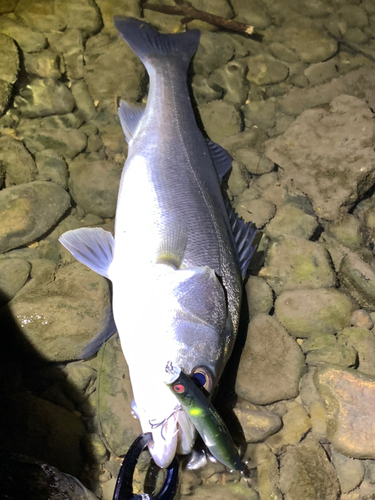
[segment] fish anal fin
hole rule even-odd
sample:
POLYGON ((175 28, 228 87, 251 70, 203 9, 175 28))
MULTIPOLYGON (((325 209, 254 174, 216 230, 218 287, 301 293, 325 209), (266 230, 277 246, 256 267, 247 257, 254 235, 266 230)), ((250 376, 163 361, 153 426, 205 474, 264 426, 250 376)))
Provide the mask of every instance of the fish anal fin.
POLYGON ((219 179, 220 184, 224 176, 229 172, 232 167, 232 162, 233 160, 231 156, 226 150, 216 143, 215 143, 209 139, 206 139, 207 145, 219 179))
POLYGON ((103 327, 99 334, 96 335, 83 349, 79 358, 82 359, 86 359, 94 355, 109 338, 117 332, 117 328, 113 316, 112 308, 111 307, 103 323, 103 327))
POLYGON ((133 106, 122 100, 121 99, 118 111, 119 117, 122 127, 124 133, 128 144, 131 140, 138 125, 144 114, 145 106, 133 106))

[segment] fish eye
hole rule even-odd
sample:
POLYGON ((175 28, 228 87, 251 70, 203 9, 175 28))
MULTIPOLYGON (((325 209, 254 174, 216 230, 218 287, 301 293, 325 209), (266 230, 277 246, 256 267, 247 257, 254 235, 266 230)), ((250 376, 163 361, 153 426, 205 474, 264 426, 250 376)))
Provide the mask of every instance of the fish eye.
POLYGON ((207 367, 203 367, 202 366, 195 368, 195 369, 192 375, 192 378, 195 383, 199 388, 203 387, 209 394, 212 389, 213 383, 213 378, 210 371, 207 367))
POLYGON ((181 393, 185 392, 185 388, 184 385, 180 384, 177 384, 173 386, 174 391, 179 394, 183 394, 181 393))

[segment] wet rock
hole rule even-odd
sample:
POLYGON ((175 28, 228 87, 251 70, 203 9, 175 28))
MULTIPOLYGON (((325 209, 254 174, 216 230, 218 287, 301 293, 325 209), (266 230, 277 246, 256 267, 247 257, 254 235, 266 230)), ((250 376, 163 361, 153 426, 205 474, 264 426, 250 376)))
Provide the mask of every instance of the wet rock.
POLYGON ((27 183, 35 179, 37 171, 34 161, 32 157, 21 141, 18 141, 7 136, 2 136, 0 139, 0 161, 5 169, 6 179, 6 186, 8 187, 14 185, 27 183))
POLYGON ((282 82, 288 77, 289 71, 288 67, 283 63, 269 56, 265 56, 260 54, 260 55, 250 57, 248 60, 248 69, 247 78, 251 84, 254 84, 259 86, 273 84, 282 82))
POLYGON ((208 83, 214 90, 222 93, 224 101, 237 106, 244 104, 246 100, 248 91, 246 84, 245 71, 245 66, 243 62, 231 61, 223 67, 216 70, 211 74, 208 80, 208 83))
POLYGON ((342 288, 349 292, 352 297, 357 300, 360 305, 371 310, 375 308, 375 271, 372 266, 368 264, 357 254, 353 252, 349 254, 342 259, 338 275, 342 288))
POLYGON ((228 63, 228 61, 232 59, 235 52, 235 43, 230 37, 225 34, 203 32, 201 35, 199 47, 193 61, 194 73, 206 76, 210 74, 216 69, 221 67, 228 63))
POLYGON ((20 95, 15 97, 15 105, 20 111, 23 116, 29 118, 35 118, 69 113, 74 108, 75 102, 74 98, 69 89, 63 84, 47 78, 45 79, 37 79, 32 82, 25 88, 20 91, 20 95))
POLYGON ((99 32, 102 27, 102 20, 99 8, 93 0, 82 0, 79 2, 72 0, 66 0, 63 2, 55 2, 55 14, 61 17, 66 21, 68 28, 73 29, 80 29, 85 36, 89 37, 99 32))
POLYGON ((118 339, 114 336, 103 345, 97 356, 97 361, 99 369, 98 373, 97 406, 97 419, 100 424, 101 436, 107 448, 113 455, 118 456, 124 455, 136 437, 140 434, 141 430, 138 420, 134 418, 131 412, 132 393, 130 380, 128 370, 118 339))
POLYGON ((34 2, 31 0, 19 0, 16 7, 15 12, 28 26, 36 30, 44 33, 47 32, 56 32, 65 30, 67 25, 65 20, 61 17, 55 15, 54 2, 34 2))
POLYGON ((259 129, 246 130, 240 133, 233 136, 227 138, 222 141, 222 145, 230 154, 234 156, 237 149, 243 147, 254 147, 260 144, 266 140, 266 136, 264 132, 258 128, 259 129))
POLYGON ((363 462, 365 469, 365 474, 364 478, 366 482, 367 481, 372 484, 375 484, 375 462, 371 460, 364 460, 363 462))
POLYGON ((86 158, 80 158, 69 164, 69 170, 70 174, 69 183, 69 188, 72 196, 76 203, 86 211, 102 217, 114 217, 115 213, 121 171, 119 167, 108 161, 93 161, 89 162, 86 158))
POLYGON ((0 262, 0 308, 12 299, 25 283, 29 276, 31 267, 29 263, 22 259, 13 258, 15 259, 7 259, 0 262))
POLYGON ((284 28, 283 32, 283 43, 290 49, 294 51, 303 62, 308 63, 315 63, 325 61, 333 56, 337 51, 338 47, 337 42, 326 34, 313 28, 295 27, 292 26, 284 28))
MULTIPOLYGON (((195 500, 224 500, 228 498, 235 500, 259 500, 259 496, 244 480, 240 483, 228 483, 224 485, 218 484, 208 484, 196 489, 193 496, 195 500)), ((180 500, 187 500, 192 497, 183 495, 180 500)))
POLYGON ((284 496, 284 500, 299 500, 303 498, 311 500, 336 500, 339 496, 339 486, 334 468, 328 459, 324 450, 312 437, 308 437, 301 443, 296 446, 288 448, 285 454, 281 457, 280 464, 280 488, 284 496))
POLYGON ((88 454, 94 462, 99 464, 103 464, 107 461, 108 457, 108 452, 101 438, 98 434, 92 433, 87 435, 86 440, 86 446, 88 454))
POLYGON ((60 61, 57 54, 51 50, 46 50, 42 52, 37 54, 25 54, 25 68, 27 73, 34 76, 41 78, 50 78, 56 80, 60 79, 61 75, 60 68, 60 61))
POLYGON ((306 356, 306 363, 312 366, 319 366, 325 364, 334 364, 344 368, 349 367, 353 367, 356 365, 357 357, 357 352, 351 345, 347 345, 342 342, 335 342, 334 345, 323 346, 321 349, 310 349, 306 356))
POLYGON ((364 474, 364 468, 363 461, 358 460, 347 457, 341 454, 334 450, 332 450, 332 461, 337 473, 340 485, 341 492, 344 494, 349 492, 356 488, 362 481, 364 474))
POLYGON ((266 443, 273 453, 278 453, 285 451, 287 446, 298 444, 311 429, 311 421, 305 409, 300 404, 293 402, 287 402, 287 413, 282 417, 283 425, 282 429, 277 433, 269 437, 266 441, 266 443))
POLYGON ((370 145, 375 129, 372 113, 365 102, 353 97, 343 95, 332 100, 329 111, 317 109, 306 111, 291 125, 285 134, 268 143, 266 153, 271 160, 282 167, 286 178, 293 178, 294 185, 302 190, 312 202, 317 215, 325 219, 332 220, 337 218, 341 210, 354 204, 358 197, 368 190, 375 180, 375 154, 370 145), (351 137, 350 145, 346 140, 349 133, 351 137), (346 147, 341 147, 344 140, 346 147), (319 136, 314 132, 319 130, 319 136))
POLYGON ((0 430, 2 449, 31 456, 51 464, 68 473, 79 476, 82 471, 83 459, 81 452, 81 446, 85 431, 83 423, 71 412, 36 396, 24 392, 10 395, 2 394, 1 402, 2 408, 2 424, 0 430))
POLYGON ((278 488, 279 478, 278 462, 275 456, 266 445, 262 443, 257 446, 255 454, 255 458, 257 465, 257 474, 259 494, 261 499, 282 500, 282 495, 278 488))
POLYGON ((327 422, 327 435, 335 449, 346 456, 354 458, 375 458, 375 432, 373 424, 373 410, 375 403, 375 377, 362 374, 356 370, 342 369, 336 367, 326 366, 318 369, 315 374, 314 381, 320 395, 324 402, 327 422))
POLYGON ((276 104, 273 98, 267 100, 249 101, 241 108, 243 113, 244 113, 246 128, 259 127, 263 130, 268 133, 270 129, 274 127, 276 120, 276 104))
POLYGON ((354 311, 351 317, 351 326, 357 327, 360 328, 365 328, 370 330, 374 327, 374 323, 373 319, 370 314, 366 311, 362 309, 357 309, 359 310, 354 311))
POLYGON ((290 63, 294 63, 298 61, 299 59, 296 53, 292 50, 287 47, 282 43, 278 42, 274 42, 269 45, 270 53, 277 59, 290 63))
POLYGON ((193 76, 192 82, 192 86, 194 97, 198 105, 199 106, 203 105, 208 102, 218 99, 222 98, 223 94, 223 91, 219 86, 217 90, 215 90, 210 86, 209 86, 207 77, 200 74, 197 74, 193 76))
POLYGON ((83 52, 84 54, 83 37, 82 32, 78 29, 67 29, 62 33, 58 32, 49 34, 48 39, 51 46, 55 52, 61 55, 66 74, 69 79, 82 79, 84 75, 84 59, 83 52))
POLYGON ((80 80, 73 83, 71 89, 73 96, 75 100, 78 111, 83 118, 87 121, 94 119, 96 115, 96 108, 92 99, 89 93, 87 85, 84 80, 80 80))
POLYGON ((7 16, 1 16, 0 21, 0 32, 10 37, 17 42, 23 52, 29 53, 38 52, 47 47, 47 40, 43 34, 21 25, 14 20, 7 16))
POLYGON ((327 232, 333 236, 343 245, 351 249, 356 249, 361 245, 363 240, 360 220, 356 217, 350 214, 346 214, 338 220, 334 222, 328 227, 327 232))
POLYGON ((273 307, 273 293, 271 288, 264 279, 254 276, 250 276, 246 284, 246 290, 249 314, 249 318, 251 319, 258 314, 262 313, 267 315, 273 307))
POLYGON ((8 13, 13 12, 16 6, 17 2, 17 0, 1 0, 0 3, 0 14, 4 14, 8 13))
POLYGON ((240 21, 253 26, 258 30, 263 30, 271 25, 271 20, 265 11, 261 6, 256 4, 255 2, 250 5, 246 1, 242 0, 231 0, 231 4, 234 10, 236 15, 240 21))
POLYGON ((199 110, 204 127, 208 135, 214 142, 221 143, 226 138, 239 133, 241 131, 242 127, 241 117, 237 109, 231 104, 221 101, 213 101, 201 106, 199 110))
POLYGON ((53 183, 38 181, 11 187, 0 191, 0 212, 2 223, 0 234, 0 252, 5 252, 17 247, 31 242, 46 233, 57 221, 65 212, 70 205, 70 196, 60 187, 53 183))
POLYGON ((275 167, 274 163, 265 156, 260 154, 254 149, 247 147, 245 148, 238 148, 235 152, 235 160, 241 163, 246 169, 249 173, 256 175, 260 175, 271 172, 275 167))
POLYGON ((370 375, 375 375, 375 335, 366 328, 349 327, 351 328, 344 328, 338 335, 338 339, 342 342, 356 350, 358 354, 358 360, 359 364, 358 369, 362 373, 370 375))
POLYGON ((17 80, 19 69, 19 57, 17 47, 14 41, 8 36, 0 34, 0 111, 0 116, 3 114, 8 104, 12 94, 13 85, 17 80))
POLYGON ((244 191, 237 199, 235 209, 238 215, 246 222, 253 222, 259 230, 264 227, 274 215, 276 211, 276 207, 273 203, 262 198, 254 198, 253 194, 249 191, 244 191))
POLYGON ((368 19, 368 15, 364 9, 357 5, 343 5, 338 9, 337 14, 341 19, 343 19, 348 27, 355 27, 362 28, 368 25, 369 20, 368 19))
POLYGON ((309 338, 318 334, 327 335, 332 335, 343 329, 345 326, 349 326, 351 316, 356 307, 354 302, 345 294, 338 290, 332 289, 299 290, 284 291, 277 299, 275 305, 275 312, 278 319, 291 334, 297 337, 309 338))
POLYGON ((76 362, 72 362, 67 364, 64 370, 66 377, 67 383, 81 394, 84 395, 89 395, 95 390, 94 386, 97 378, 97 373, 95 369, 91 367, 84 361, 80 361, 76 362))
POLYGON ((318 226, 316 218, 308 214, 293 204, 286 204, 278 209, 276 216, 268 223, 265 232, 269 237, 274 239, 287 234, 306 239, 309 239, 314 233, 318 226))
POLYGON ((300 396, 303 406, 308 413, 310 417, 312 427, 311 431, 313 436, 319 441, 323 442, 327 442, 326 419, 325 411, 323 403, 315 386, 314 381, 314 375, 317 368, 309 367, 308 372, 301 378, 300 385, 300 396))
POLYGON ((312 64, 305 69, 304 74, 308 80, 311 85, 317 85, 321 84, 338 76, 337 66, 337 62, 334 58, 329 60, 321 63, 312 64))
POLYGON ((360 486, 360 487, 349 493, 345 494, 342 495, 340 500, 372 500, 373 497, 374 499, 375 491, 375 486, 365 481, 363 481, 363 482, 360 486))
POLYGON ((232 167, 228 181, 228 188, 232 196, 237 196, 243 193, 247 189, 249 180, 249 176, 244 167, 237 161, 232 161, 232 167))
POLYGON ((244 432, 246 443, 253 443, 262 441, 279 430, 281 428, 282 424, 281 418, 276 414, 269 412, 262 408, 259 408, 243 400, 237 402, 234 412, 239 421, 244 432))
POLYGON ((64 160, 54 149, 48 149, 35 154, 35 159, 39 173, 38 180, 51 181, 61 186, 62 188, 67 189, 68 185, 68 169, 66 164, 64 160))
POLYGON ((106 280, 81 264, 75 263, 57 270, 54 278, 38 275, 27 284, 21 290, 8 305, 9 311, 4 313, 7 320, 7 314, 12 315, 18 329, 22 334, 26 349, 31 350, 48 361, 65 361, 75 359, 80 355, 82 350, 91 338, 101 331, 105 324, 105 320, 110 301, 108 284, 106 280))
POLYGON ((241 397, 255 404, 267 404, 284 399, 288 399, 297 396, 299 380, 305 367, 303 355, 298 345, 275 318, 260 313, 250 322, 246 342, 240 362, 236 384, 236 393, 241 397))
POLYGON ((329 256, 326 250, 318 244, 299 238, 292 236, 285 238, 280 238, 272 243, 266 257, 265 267, 259 272, 259 276, 264 277, 278 295, 283 291, 298 288, 308 288, 313 289, 327 287, 333 287, 336 282, 336 277, 334 272, 331 267, 329 256))

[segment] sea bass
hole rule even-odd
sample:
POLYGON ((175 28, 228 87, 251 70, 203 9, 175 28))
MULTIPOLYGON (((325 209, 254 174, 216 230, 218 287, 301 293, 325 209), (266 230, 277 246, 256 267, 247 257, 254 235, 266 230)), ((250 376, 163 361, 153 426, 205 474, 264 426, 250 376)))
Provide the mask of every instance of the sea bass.
MULTIPOLYGON (((221 179, 231 167, 231 157, 224 149, 204 138, 197 126, 191 104, 186 80, 189 63, 198 48, 200 35, 198 29, 171 35, 160 34, 144 21, 132 18, 115 17, 115 25, 122 37, 144 64, 149 75, 149 92, 146 107, 132 106, 122 101, 119 108, 119 116, 129 147, 128 155, 121 178, 115 221, 115 237, 102 229, 83 228, 67 232, 59 240, 81 262, 111 280, 113 285, 113 314, 130 374, 134 398, 134 411, 139 419, 144 433, 152 432, 153 442, 148 448, 159 467, 168 467, 176 453, 189 454, 194 443, 196 432, 186 413, 164 382, 166 363, 170 361, 181 368, 185 374, 203 376, 206 389, 212 394, 231 352, 238 327, 243 276, 246 272, 252 254, 255 229, 243 223, 223 202, 220 185, 221 179)), ((86 354, 92 354, 114 331, 109 328, 91 342, 86 354)))

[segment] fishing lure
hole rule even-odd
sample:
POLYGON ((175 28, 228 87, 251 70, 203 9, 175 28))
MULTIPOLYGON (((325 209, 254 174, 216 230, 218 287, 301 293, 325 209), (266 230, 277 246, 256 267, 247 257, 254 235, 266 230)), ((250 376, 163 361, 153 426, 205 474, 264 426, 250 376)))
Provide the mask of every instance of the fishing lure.
POLYGON ((248 475, 248 470, 246 465, 241 459, 227 427, 219 414, 198 386, 178 367, 172 365, 172 362, 168 362, 165 369, 167 376, 165 381, 167 385, 173 392, 195 427, 212 455, 219 461, 232 470, 236 470, 241 472, 246 478, 248 475))

